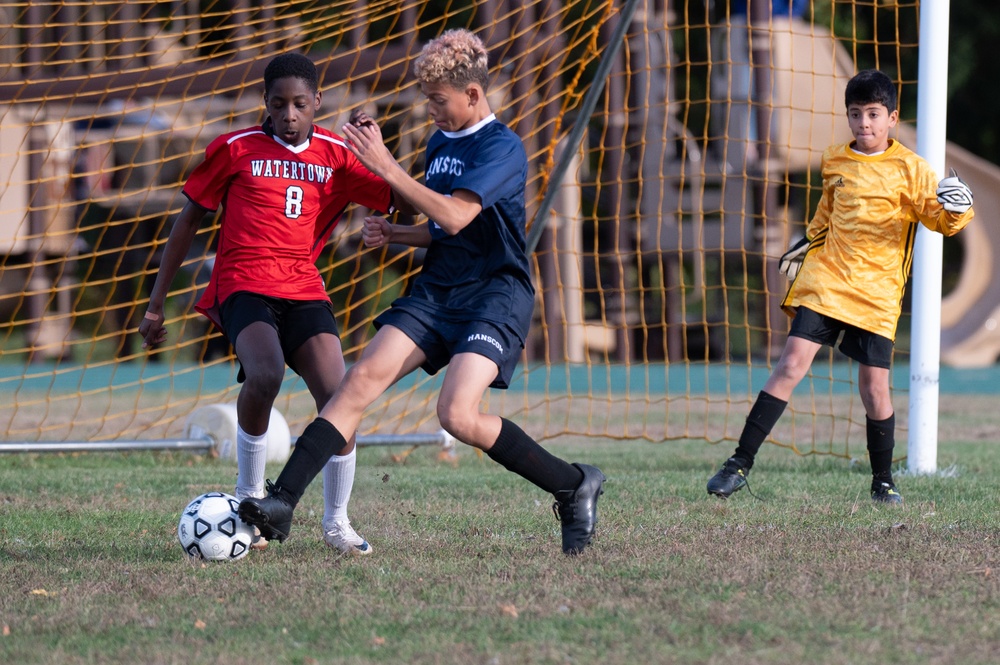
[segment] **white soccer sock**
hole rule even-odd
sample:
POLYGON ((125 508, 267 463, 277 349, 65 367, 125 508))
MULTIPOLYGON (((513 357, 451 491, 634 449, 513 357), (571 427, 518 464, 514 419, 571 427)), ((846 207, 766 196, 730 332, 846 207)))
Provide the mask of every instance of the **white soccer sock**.
POLYGON ((238 473, 235 490, 235 495, 238 500, 250 497, 261 498, 265 496, 264 486, 267 444, 267 432, 257 436, 247 434, 238 424, 237 429, 237 453, 238 473))
POLYGON ((341 456, 336 455, 332 456, 323 469, 324 490, 324 500, 325 506, 323 522, 324 531, 329 531, 334 523, 348 521, 347 506, 352 493, 356 466, 356 448, 348 454, 341 456))

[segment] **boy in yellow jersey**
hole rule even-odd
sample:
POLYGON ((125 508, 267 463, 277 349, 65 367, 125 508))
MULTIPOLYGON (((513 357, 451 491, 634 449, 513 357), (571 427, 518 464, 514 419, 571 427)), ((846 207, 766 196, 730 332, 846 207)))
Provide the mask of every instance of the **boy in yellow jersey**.
POLYGON ((859 72, 847 85, 845 99, 853 143, 830 147, 822 156, 822 197, 804 238, 783 256, 778 267, 793 281, 781 307, 794 318, 782 355, 750 411, 735 452, 708 482, 707 492, 725 499, 746 485, 757 452, 783 412, 795 387, 805 376, 821 345, 838 346, 845 355, 859 363, 858 386, 866 414, 867 445, 872 469, 871 498, 876 503, 900 504, 903 498, 894 485, 891 471, 895 423, 889 380, 889 368, 905 282, 909 274, 918 222, 949 237, 965 227, 973 218, 971 190, 955 174, 935 185, 936 176, 925 160, 888 136, 898 119, 896 87, 888 76, 875 69, 859 72))

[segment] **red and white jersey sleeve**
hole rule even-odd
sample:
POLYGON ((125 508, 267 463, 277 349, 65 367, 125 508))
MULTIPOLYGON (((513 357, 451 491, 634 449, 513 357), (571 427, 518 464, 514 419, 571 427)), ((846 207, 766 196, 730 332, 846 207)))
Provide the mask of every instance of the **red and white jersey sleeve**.
POLYGON ((209 211, 223 208, 215 262, 210 283, 195 308, 219 323, 213 311, 230 295, 241 290, 278 298, 297 300, 328 299, 326 287, 314 262, 350 202, 381 212, 390 212, 391 190, 385 181, 371 173, 351 154, 340 137, 314 125, 310 140, 301 146, 288 146, 258 126, 220 136, 208 146, 204 161, 197 166, 183 189, 188 199, 209 211))

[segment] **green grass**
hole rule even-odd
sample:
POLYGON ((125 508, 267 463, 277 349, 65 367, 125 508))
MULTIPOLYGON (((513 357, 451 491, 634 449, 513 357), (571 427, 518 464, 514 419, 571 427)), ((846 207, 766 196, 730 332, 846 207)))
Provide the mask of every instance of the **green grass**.
POLYGON ((994 663, 1000 638, 1000 514, 996 509, 1000 463, 996 444, 972 438, 941 443, 938 460, 950 477, 898 477, 907 504, 901 508, 873 507, 867 497, 868 470, 841 459, 801 456, 767 445, 750 479, 756 498, 743 491, 725 503, 707 496, 703 484, 731 449, 731 444, 560 441, 547 446, 563 457, 598 464, 608 476, 595 544, 580 558, 563 557, 550 497, 468 449, 459 450, 456 467, 437 460, 434 452, 423 448, 397 464, 386 449, 361 449, 351 514, 356 527, 374 544, 373 556, 346 560, 327 550, 320 540, 321 495, 317 481, 300 504, 291 539, 235 563, 205 564, 186 559, 175 539, 178 512, 196 495, 209 490, 231 491, 236 472, 233 463, 182 453, 7 455, 0 470, 0 662, 7 663, 683 663, 994 663))

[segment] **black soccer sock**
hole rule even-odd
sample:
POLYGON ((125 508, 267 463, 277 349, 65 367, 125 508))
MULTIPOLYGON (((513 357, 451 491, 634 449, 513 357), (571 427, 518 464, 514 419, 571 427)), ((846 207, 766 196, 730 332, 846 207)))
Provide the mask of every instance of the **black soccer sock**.
POLYGON ((879 421, 872 420, 866 416, 866 425, 867 445, 872 469, 873 481, 893 483, 891 469, 894 445, 895 417, 893 413, 889 418, 879 421))
POLYGON ((787 401, 781 400, 761 390, 750 411, 733 457, 740 460, 748 471, 753 465, 754 459, 761 446, 779 419, 787 405, 787 401))
POLYGON ((574 492, 583 480, 583 474, 577 467, 549 453, 515 424, 507 419, 501 418, 501 431, 494 445, 487 451, 487 455, 510 471, 514 472, 549 493, 554 494, 563 491, 574 492))
POLYGON ((332 456, 339 453, 346 447, 347 443, 342 434, 327 420, 318 417, 308 425, 296 441, 294 449, 274 484, 284 494, 283 498, 294 507, 301 498, 307 487, 332 456))

